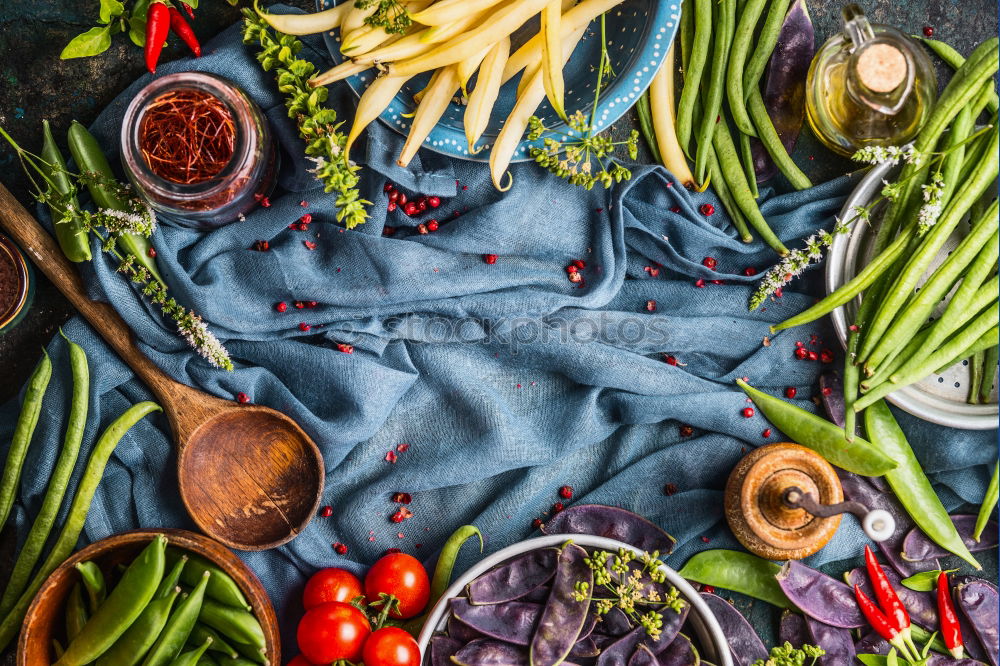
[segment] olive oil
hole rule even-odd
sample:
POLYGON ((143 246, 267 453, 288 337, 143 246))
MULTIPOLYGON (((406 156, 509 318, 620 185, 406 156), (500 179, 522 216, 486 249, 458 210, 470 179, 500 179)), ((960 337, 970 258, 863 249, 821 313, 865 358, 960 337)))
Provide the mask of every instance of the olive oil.
POLYGON ((936 79, 930 59, 917 43, 899 30, 886 25, 870 24, 858 5, 849 4, 842 11, 843 31, 826 42, 817 53, 811 64, 807 79, 806 118, 815 135, 832 150, 848 156, 864 146, 904 145, 913 138, 925 121, 936 98, 936 79))

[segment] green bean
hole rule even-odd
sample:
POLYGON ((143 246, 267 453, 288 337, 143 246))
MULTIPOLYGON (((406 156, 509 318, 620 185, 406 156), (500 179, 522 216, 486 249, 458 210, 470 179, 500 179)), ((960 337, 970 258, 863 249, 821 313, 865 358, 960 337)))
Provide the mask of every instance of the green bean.
POLYGON ((43 142, 41 155, 42 159, 40 166, 49 184, 49 194, 67 202, 68 208, 50 199, 48 203, 51 214, 54 233, 64 255, 72 262, 88 261, 92 258, 87 230, 83 226, 79 213, 79 206, 64 159, 55 142, 48 120, 43 120, 43 142))
POLYGON ((75 567, 80 575, 85 589, 87 593, 90 611, 92 613, 96 613, 99 606, 105 600, 107 592, 104 576, 99 567, 94 562, 78 562, 75 567))
POLYGON ((775 578, 781 567, 769 561, 747 553, 737 551, 717 549, 699 552, 691 557, 677 573, 683 578, 706 585, 710 585, 740 593, 764 601, 780 608, 795 609, 794 604, 788 599, 775 578))
POLYGON ((984 352, 981 351, 974 354, 968 359, 970 375, 967 399, 967 404, 979 404, 979 388, 982 381, 984 362, 984 352))
POLYGON ((206 571, 211 574, 205 593, 207 597, 223 604, 247 610, 252 610, 244 595, 235 581, 218 566, 204 558, 192 553, 183 553, 179 550, 171 547, 168 551, 168 562, 174 562, 184 554, 189 560, 180 575, 180 581, 189 586, 194 586, 200 583, 203 575, 206 571))
POLYGON ((709 155, 709 175, 715 192, 726 211, 741 240, 746 243, 752 242, 753 238, 742 212, 736 203, 723 175, 714 144, 709 155))
POLYGON ((219 631, 224 637, 233 641, 248 644, 262 648, 267 647, 263 631, 257 619, 249 612, 219 603, 207 597, 201 605, 201 610, 198 619, 205 624, 219 631))
POLYGON ((81 583, 77 582, 73 586, 67 599, 65 613, 67 639, 71 641, 81 632, 88 619, 88 613, 81 583))
MULTIPOLYGON (((996 154, 1000 149, 1000 128, 995 128, 991 131, 994 156, 982 164, 968 181, 964 183, 930 230, 925 234, 918 248, 910 257, 892 287, 881 301, 877 312, 872 318, 859 353, 860 358, 867 359, 897 315, 900 309, 913 292, 918 282, 971 205, 988 187, 992 187, 997 175, 1000 164, 996 154)), ((985 215, 995 217, 997 213, 997 204, 995 200, 985 215)))
POLYGON ((163 575, 165 564, 164 555, 167 538, 158 534, 130 565, 99 610, 93 615, 80 633, 69 644, 56 666, 80 666, 91 663, 107 651, 140 615, 154 595, 163 575))
POLYGON ((197 648, 183 653, 173 660, 170 666, 195 666, 206 652, 211 646, 213 642, 213 638, 209 637, 197 648))
POLYGON ((982 249, 998 239, 998 219, 995 215, 985 215, 971 228, 970 232, 947 258, 928 278, 920 289, 896 315, 886 331, 867 356, 863 356, 864 344, 858 361, 873 369, 878 367, 892 349, 902 347, 909 341, 970 264, 976 259, 982 249))
POLYGON ((453 569, 459 552, 464 543, 474 536, 478 537, 480 545, 480 553, 483 548, 483 539, 479 529, 472 525, 466 525, 455 530, 445 543, 438 558, 431 581, 430 599, 436 603, 450 583, 453 569))
POLYGON ((693 13, 694 9, 693 4, 694 0, 682 0, 681 20, 680 27, 681 61, 681 72, 686 74, 691 55, 691 51, 694 34, 694 18, 693 13))
POLYGON ((747 99, 750 116, 756 128, 758 137, 779 170, 796 190, 800 190, 812 187, 811 181, 794 162, 782 143, 767 112, 760 91, 755 88, 749 94, 747 99))
POLYGON ((1000 473, 1000 463, 994 466, 994 471, 986 491, 978 513, 973 536, 976 542, 979 542, 981 535, 985 528, 1000 498, 1000 484, 998 484, 998 473, 1000 473))
POLYGON ((187 563, 189 558, 184 554, 171 563, 170 548, 168 548, 167 555, 167 564, 171 567, 164 577, 156 593, 155 598, 159 599, 170 595, 180 582, 181 574, 187 563))
POLYGON ((201 611, 207 585, 212 573, 205 571, 197 585, 177 607, 170 615, 169 619, 150 651, 143 662, 143 666, 166 666, 179 655, 192 631, 201 611))
POLYGON ((740 158, 750 191, 755 200, 759 198, 759 193, 756 174, 754 166, 750 137, 746 134, 740 131, 739 138, 740 158))
POLYGON ((17 601, 0 623, 0 652, 4 649, 19 631, 26 611, 41 586, 58 565, 64 561, 75 548, 96 489, 102 477, 107 462, 119 441, 129 429, 149 413, 161 410, 160 406, 152 402, 142 402, 132 406, 107 427, 94 446, 86 467, 80 479, 75 496, 68 511, 66 520, 60 533, 48 556, 17 601))
POLYGON ((763 11, 766 0, 748 0, 742 10, 735 32, 729 57, 726 82, 727 100, 735 124, 742 134, 748 136, 756 136, 756 132, 747 112, 743 87, 746 59, 750 49, 757 23, 763 11))
POLYGON ((189 644, 199 644, 203 643, 205 639, 209 637, 213 639, 209 651, 221 653, 232 658, 238 657, 239 655, 233 646, 225 640, 213 629, 201 623, 196 623, 188 639, 189 644))
MULTIPOLYGON (((128 212, 128 207, 106 181, 114 181, 114 174, 107 159, 96 140, 84 126, 74 120, 68 132, 68 142, 71 153, 81 172, 96 174, 100 180, 91 179, 87 181, 87 188, 96 206, 100 208, 128 212)), ((135 233, 121 233, 118 240, 125 252, 132 256, 138 264, 147 269, 157 281, 163 284, 163 280, 158 270, 154 256, 150 252, 152 245, 149 239, 135 233)))
POLYGON ((984 352, 984 371, 979 388, 979 399, 981 403, 989 403, 994 383, 994 379, 996 375, 1000 352, 1000 348, 995 345, 984 352))
POLYGON ((0 619, 9 612, 28 583, 33 569, 37 563, 56 519, 77 460, 85 428, 89 402, 89 369, 86 354, 82 348, 63 336, 66 340, 73 382, 71 404, 62 449, 52 471, 41 507, 30 529, 12 570, 0 603, 0 619))
MULTIPOLYGON (((987 134, 982 134, 974 139, 972 143, 967 145, 965 151, 965 158, 958 175, 957 180, 958 183, 965 182, 970 177, 972 172, 986 157, 985 152, 988 148, 989 142, 989 138, 987 134)), ((996 117, 991 119, 989 124, 996 125, 996 117)))
POLYGON ((778 40, 782 24, 789 4, 789 0, 770 0, 768 11, 758 37, 757 43, 751 56, 743 72, 742 88, 745 102, 747 100, 751 91, 759 89, 759 82, 772 55, 778 40))
MULTIPOLYGON (((717 4, 719 9, 715 23, 715 28, 712 61, 701 121, 696 138, 695 171, 695 179, 697 183, 704 183, 707 171, 709 146, 713 141, 716 128, 722 121, 722 101, 725 84, 725 77, 730 47, 735 27, 735 0, 720 0, 717 4)), ((725 160, 720 156, 721 162, 725 169, 725 160)))
POLYGON ((818 453, 831 463, 848 471, 867 476, 882 476, 897 465, 861 438, 857 438, 852 442, 847 440, 842 429, 817 415, 753 388, 740 378, 735 381, 753 401, 769 421, 792 440, 818 453))
POLYGON ((7 457, 2 477, 0 477, 0 529, 2 529, 12 509, 27 452, 40 415, 43 399, 51 376, 52 366, 47 353, 43 349, 43 356, 30 377, 7 457))
POLYGON ((935 374, 940 374, 944 372, 957 362, 966 357, 979 351, 984 351, 990 348, 991 345, 996 344, 997 337, 1000 335, 1000 327, 994 326, 976 340, 964 350, 949 358, 945 361, 935 370, 935 374))
POLYGON ((885 477, 901 504, 913 520, 928 537, 943 548, 963 559, 977 569, 982 568, 965 545, 946 509, 941 503, 915 455, 885 402, 879 400, 865 410, 865 427, 871 444, 889 458, 897 462, 897 466, 886 473, 885 477))
POLYGON ((159 589, 152 600, 148 603, 139 616, 118 639, 96 662, 96 666, 134 666, 139 663, 156 642, 171 615, 171 610, 181 590, 175 585, 163 596, 159 596, 159 589))
POLYGON ((660 164, 664 164, 658 147, 653 128, 649 97, 649 92, 647 89, 639 98, 635 105, 642 134, 655 163, 660 164))
POLYGON ((788 250, 768 225, 750 191, 724 117, 715 127, 714 145, 723 177, 737 205, 749 223, 763 240, 781 256, 787 256, 788 250))
MULTIPOLYGON (((952 47, 943 41, 925 38, 915 37, 921 39, 924 43, 927 46, 947 64, 957 71, 965 62, 965 58, 952 47)), ((987 107, 991 112, 996 113, 1000 104, 1000 99, 994 89, 987 103, 987 107)))
POLYGON ((708 56, 712 34, 712 0, 694 0, 694 20, 695 26, 688 64, 685 68, 683 85, 678 104, 676 126, 678 140, 682 148, 691 156, 690 141, 692 131, 694 107, 699 95, 700 86, 708 56))

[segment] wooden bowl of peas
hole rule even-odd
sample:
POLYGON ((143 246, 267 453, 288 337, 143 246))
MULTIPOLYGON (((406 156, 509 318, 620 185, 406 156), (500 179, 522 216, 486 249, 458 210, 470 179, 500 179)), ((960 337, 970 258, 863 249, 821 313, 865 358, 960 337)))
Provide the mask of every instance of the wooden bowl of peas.
MULTIPOLYGON (((184 530, 174 529, 143 529, 117 534, 92 544, 77 552, 58 567, 43 584, 28 610, 18 642, 17 666, 45 666, 57 662, 57 650, 67 648, 67 609, 73 589, 83 578, 75 565, 90 561, 97 565, 107 582, 107 592, 111 593, 126 567, 159 535, 164 535, 168 540, 165 576, 183 553, 188 557, 178 584, 186 592, 190 592, 192 578, 199 579, 205 566, 213 567, 225 574, 229 581, 218 575, 216 584, 205 587, 205 604, 199 618, 200 632, 208 631, 223 639, 234 650, 251 647, 255 654, 239 654, 243 658, 259 663, 281 664, 279 630, 275 612, 259 579, 232 551, 213 539, 184 530), (219 616, 235 611, 238 619, 246 619, 241 615, 244 610, 252 614, 260 625, 263 647, 257 653, 247 641, 239 645, 216 627, 200 624, 213 607, 219 616), (241 597, 247 605, 241 610, 235 605, 241 597)), ((177 595, 171 612, 179 607, 182 597, 177 595)), ((214 657, 226 657, 220 652, 207 652, 214 657)), ((183 647, 184 653, 197 646, 183 647)), ((232 628, 222 623, 230 635, 232 628)))

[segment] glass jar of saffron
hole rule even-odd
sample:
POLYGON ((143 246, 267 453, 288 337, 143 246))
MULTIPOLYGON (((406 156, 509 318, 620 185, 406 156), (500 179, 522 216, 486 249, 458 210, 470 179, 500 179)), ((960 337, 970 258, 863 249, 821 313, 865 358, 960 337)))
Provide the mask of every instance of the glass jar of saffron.
POLYGON ((223 78, 202 72, 187 72, 167 75, 152 81, 137 94, 126 110, 121 130, 122 162, 130 180, 155 211, 182 226, 214 228, 235 220, 247 212, 272 191, 277 175, 277 157, 272 134, 260 109, 242 90, 223 78))

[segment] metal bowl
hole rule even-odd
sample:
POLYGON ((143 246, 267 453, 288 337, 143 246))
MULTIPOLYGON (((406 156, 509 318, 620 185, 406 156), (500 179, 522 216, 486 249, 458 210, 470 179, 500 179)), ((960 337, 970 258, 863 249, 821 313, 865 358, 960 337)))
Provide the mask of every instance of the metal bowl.
MULTIPOLYGON (((418 638, 423 665, 430 666, 430 640, 437 633, 444 630, 449 616, 449 601, 461 594, 465 587, 476 578, 495 566, 524 553, 535 549, 560 546, 569 540, 583 547, 597 548, 614 553, 623 547, 641 556, 642 552, 632 546, 610 538, 577 534, 556 534, 521 541, 486 557, 456 579, 443 594, 431 611, 418 638)), ((699 652, 702 657, 719 666, 734 666, 729 645, 715 616, 694 588, 673 569, 665 565, 660 565, 667 582, 675 587, 691 606, 688 618, 691 622, 699 641, 699 652)))
MULTIPOLYGON (((602 92, 595 117, 596 130, 601 131, 619 119, 648 87, 664 59, 679 25, 681 0, 624 0, 620 5, 607 12, 605 21, 610 62, 614 73, 608 80, 602 92)), ((601 50, 599 20, 595 20, 574 51, 564 70, 566 113, 572 113, 578 109, 589 116, 593 107, 596 72, 594 68, 599 61, 601 50)), ((424 142, 423 147, 450 156, 468 160, 485 162, 489 160, 489 149, 469 154, 463 123, 464 105, 452 103, 424 142)), ((406 135, 411 123, 410 115, 416 107, 412 96, 425 87, 431 75, 425 74, 410 79, 381 116, 381 120, 396 132, 406 135)), ((478 144, 486 148, 492 145, 514 105, 519 74, 502 87, 489 124, 478 144)), ((536 113, 552 131, 571 132, 546 101, 536 113)), ((341 63, 345 57, 339 52, 340 40, 339 30, 323 33, 326 44, 334 62, 341 63)), ((345 80, 359 97, 375 77, 370 70, 345 80)), ((517 48, 538 30, 536 21, 512 34, 512 48, 517 48)), ((512 162, 531 160, 527 150, 542 141, 530 142, 525 140, 519 144, 512 162)), ((345 0, 316 0, 318 10, 327 9, 345 0)))
MULTIPOLYGON (((970 372, 967 361, 962 361, 940 373, 935 373, 914 384, 901 388, 887 396, 888 401, 907 412, 921 419, 950 427, 974 430, 996 429, 998 424, 998 411, 996 381, 988 404, 971 405, 966 402, 970 372)), ((856 275, 859 267, 867 263, 872 257, 871 241, 874 237, 872 226, 862 223, 854 223, 850 233, 836 236, 826 262, 826 285, 828 293, 834 291, 856 275)), ((889 179, 894 169, 891 164, 883 164, 873 168, 860 182, 844 203, 841 219, 853 218, 852 209, 869 205, 880 194, 883 179, 889 179)), ((859 297, 832 312, 832 317, 835 329, 842 346, 846 347, 848 320, 853 320, 860 302, 859 297)), ((948 240, 929 268, 927 275, 937 267, 959 243, 968 230, 968 223, 964 220, 948 240)), ((938 306, 933 316, 938 316, 951 295, 938 306)))

